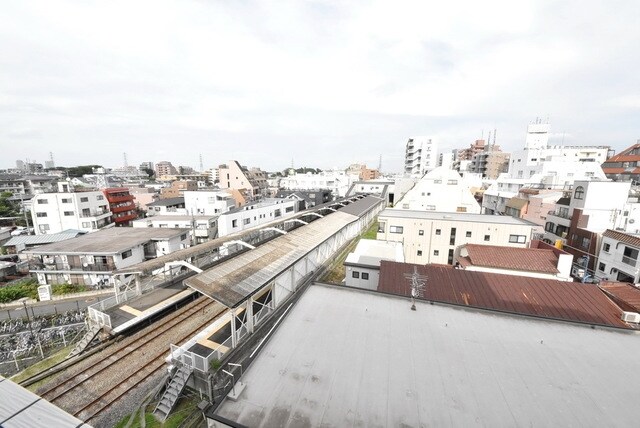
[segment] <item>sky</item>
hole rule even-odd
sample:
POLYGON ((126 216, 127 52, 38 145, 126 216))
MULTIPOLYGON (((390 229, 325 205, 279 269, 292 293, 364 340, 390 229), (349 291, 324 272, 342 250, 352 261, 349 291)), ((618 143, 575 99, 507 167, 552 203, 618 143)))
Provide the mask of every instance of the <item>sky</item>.
POLYGON ((344 168, 355 162, 377 167, 381 158, 384 172, 402 171, 406 141, 411 136, 432 136, 441 151, 463 148, 497 128, 496 143, 509 152, 523 147, 527 125, 538 117, 551 122, 551 143, 581 145, 609 145, 618 152, 640 139, 640 2, 636 0, 582 1, 509 0, 461 1, 188 1, 35 1, 3 2, 0 18, 0 168, 14 167, 17 159, 45 162, 52 151, 56 165, 100 164, 108 167, 123 166, 126 152, 129 165, 166 160, 198 169, 200 154, 207 169, 232 159, 270 171, 294 167, 344 168))

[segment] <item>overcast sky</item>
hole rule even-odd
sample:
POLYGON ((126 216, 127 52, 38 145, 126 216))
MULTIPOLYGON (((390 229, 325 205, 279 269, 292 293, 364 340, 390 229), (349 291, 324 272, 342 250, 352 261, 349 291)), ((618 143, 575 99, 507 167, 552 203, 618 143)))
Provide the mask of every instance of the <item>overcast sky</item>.
POLYGON ((527 124, 537 117, 550 118, 554 143, 611 145, 618 152, 640 139, 640 1, 395 1, 157 1, 26 1, 3 2, 0 22, 0 168, 15 167, 15 159, 33 159, 43 163, 52 150, 57 165, 98 164, 121 167, 125 151, 130 164, 164 160, 198 168, 200 153, 207 169, 231 159, 272 171, 291 166, 344 167, 357 162, 376 167, 381 154, 384 171, 401 171, 407 137, 415 135, 433 136, 443 150, 465 147, 491 129, 497 128, 497 143, 507 150, 522 148, 527 124))

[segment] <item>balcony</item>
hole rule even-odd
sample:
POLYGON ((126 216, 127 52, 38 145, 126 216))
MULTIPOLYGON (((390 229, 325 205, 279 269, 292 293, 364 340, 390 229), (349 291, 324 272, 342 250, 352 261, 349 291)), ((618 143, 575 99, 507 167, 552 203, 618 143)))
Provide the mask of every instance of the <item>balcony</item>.
POLYGON ((133 212, 134 213, 118 216, 114 216, 113 220, 114 220, 115 223, 122 223, 127 222, 133 220, 137 218, 137 213, 133 212))
POLYGON ((91 218, 105 216, 110 216, 112 212, 108 211, 98 210, 89 210, 87 211, 82 211, 79 213, 79 217, 82 218, 91 218))
POLYGON ((29 263, 29 269, 35 271, 62 271, 95 272, 110 272, 116 270, 114 263, 97 263, 82 265, 75 265, 66 263, 54 262, 43 263, 36 260, 31 260, 29 263))
POLYGON ((135 204, 131 203, 130 204, 126 204, 118 206, 111 206, 110 209, 113 213, 118 213, 136 209, 135 208, 135 204))
POLYGON ((635 267, 637 263, 637 259, 632 258, 627 256, 623 256, 622 258, 622 262, 633 267, 635 267))
POLYGON ((548 211, 548 215, 552 215, 558 217, 570 220, 571 219, 571 215, 567 212, 559 210, 550 210, 552 211, 548 211))
POLYGON ((116 196, 107 194, 107 200, 111 203, 115 203, 133 201, 134 197, 131 195, 120 195, 116 196))

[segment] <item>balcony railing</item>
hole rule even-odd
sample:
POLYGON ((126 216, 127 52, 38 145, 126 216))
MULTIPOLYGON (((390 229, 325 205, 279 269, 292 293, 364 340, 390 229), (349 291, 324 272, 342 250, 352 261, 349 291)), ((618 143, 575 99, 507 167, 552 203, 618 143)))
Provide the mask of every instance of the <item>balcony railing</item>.
POLYGON ((71 264, 58 262, 50 263, 44 263, 36 261, 29 261, 29 270, 62 271, 76 271, 80 272, 83 271, 106 272, 117 270, 114 264, 106 263, 96 263, 84 265, 79 265, 81 266, 71 264))
POLYGON ((101 216, 106 215, 111 215, 110 211, 96 210, 92 210, 87 213, 88 212, 80 212, 78 217, 85 218, 97 217, 101 216))
POLYGON ((556 210, 550 210, 552 211, 548 211, 548 215, 554 215, 554 216, 566 219, 571 219, 571 215, 567 212, 563 212, 556 210))
POLYGON ((632 258, 627 256, 623 256, 622 258, 622 262, 628 265, 635 267, 637 263, 637 259, 632 258))

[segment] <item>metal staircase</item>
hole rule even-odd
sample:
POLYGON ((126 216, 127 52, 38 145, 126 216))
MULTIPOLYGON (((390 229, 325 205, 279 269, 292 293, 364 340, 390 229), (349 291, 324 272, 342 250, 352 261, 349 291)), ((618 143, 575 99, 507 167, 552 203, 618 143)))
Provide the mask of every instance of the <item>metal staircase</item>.
POLYGON ((73 357, 82 353, 96 337, 100 332, 102 330, 102 326, 96 325, 92 325, 82 338, 76 345, 67 357, 68 358, 73 357))
POLYGON ((186 366, 181 365, 171 379, 162 397, 158 403, 154 411, 154 414, 158 420, 162 422, 165 421, 178 400, 178 399, 188 380, 192 373, 192 369, 186 366))

